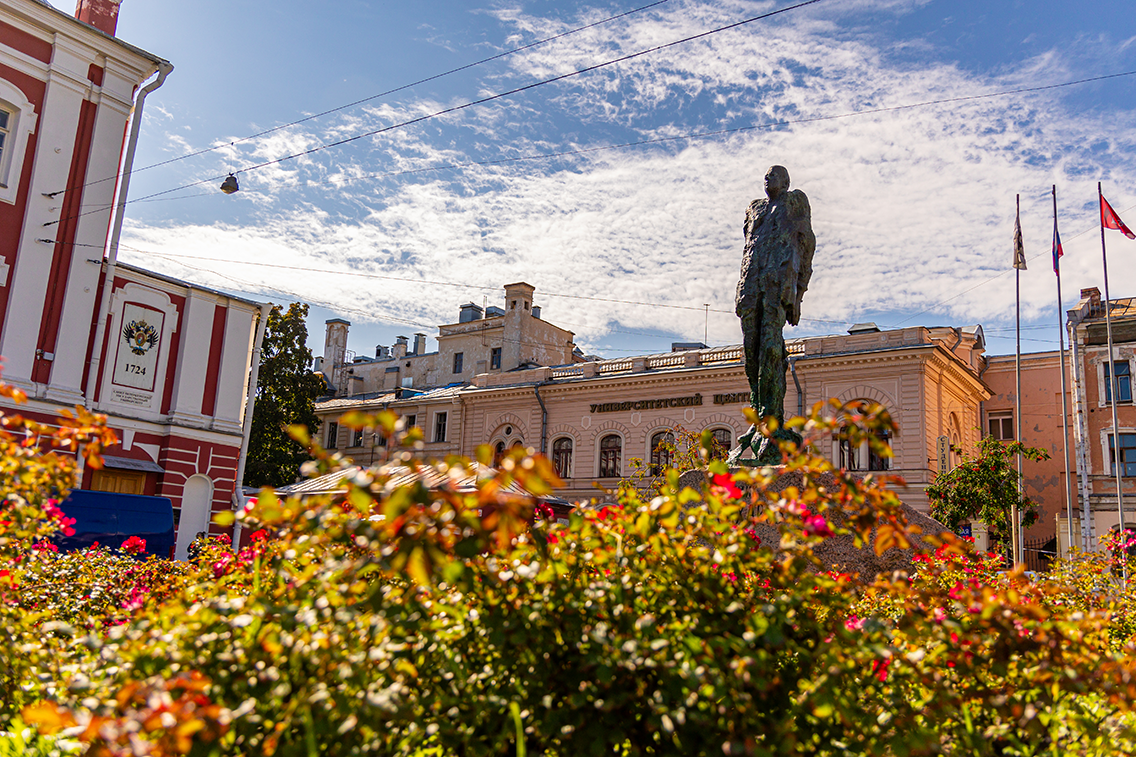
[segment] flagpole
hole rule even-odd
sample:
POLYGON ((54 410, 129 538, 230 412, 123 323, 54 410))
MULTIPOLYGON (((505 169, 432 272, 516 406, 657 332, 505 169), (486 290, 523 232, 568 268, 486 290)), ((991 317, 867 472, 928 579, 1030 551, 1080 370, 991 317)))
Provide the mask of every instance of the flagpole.
MULTIPOLYGON (((1102 209, 1101 216, 1101 237, 1105 295, 1104 302, 1108 356, 1108 369, 1111 403, 1114 474, 1118 504, 1119 531, 1122 541, 1124 537, 1125 527, 1121 476, 1123 464, 1120 441, 1120 429, 1118 421, 1117 402, 1119 383, 1116 376, 1110 314, 1111 306, 1109 290, 1103 207, 1102 183, 1098 182, 1098 207, 1102 209)), ((1127 577, 1126 561, 1122 561, 1122 578, 1126 583, 1127 577)))
POLYGON ((1059 332, 1063 443, 1063 459, 1066 488, 1065 494, 1066 500, 1068 541, 1066 553, 1070 551, 1074 543, 1073 518, 1073 485, 1069 463, 1069 420, 1064 333, 1064 318, 1061 289, 1060 266, 1059 260, 1062 253, 1058 229, 1056 188, 1054 184, 1052 188, 1053 197, 1054 223, 1053 261, 1056 278, 1059 332))
MULTIPOLYGON (((1021 372, 1020 317, 1020 276, 1021 268, 1015 260, 1015 277, 1016 299, 1015 318, 1016 322, 1015 399, 1015 423, 1018 442, 1022 443, 1021 404, 1021 372)), ((1023 561, 1020 527, 1020 503, 1022 495, 1022 457, 1019 449, 1017 456, 1017 475, 1018 497, 1011 509, 1011 547, 1014 564, 1023 561)), ((1020 234, 1020 195, 1016 195, 1016 225, 1020 234)))

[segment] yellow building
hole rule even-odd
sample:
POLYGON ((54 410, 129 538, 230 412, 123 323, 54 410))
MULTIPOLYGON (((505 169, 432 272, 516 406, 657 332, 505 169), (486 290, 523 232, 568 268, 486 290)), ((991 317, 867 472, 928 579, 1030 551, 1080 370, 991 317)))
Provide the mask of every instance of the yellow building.
MULTIPOLYGON (((631 473, 630 458, 651 461, 657 443, 676 428, 696 432, 711 428, 728 449, 747 426, 741 412, 749 397, 741 346, 683 349, 655 355, 609 360, 584 358, 572 343, 572 334, 543 320, 532 304, 534 287, 521 283, 506 286, 505 312, 470 318, 468 304, 459 323, 439 327, 438 351, 426 354, 424 337, 409 354, 396 344, 393 354, 353 360, 346 350, 347 321, 330 320, 323 369, 336 395, 317 404, 324 443, 365 464, 380 454, 370 433, 341 430, 336 419, 349 410, 394 409, 425 431, 427 453, 472 455, 479 444, 489 444, 501 450, 519 443, 551 457, 566 483, 560 495, 570 499, 592 499, 631 473)), ((863 450, 832 450, 833 459, 852 469, 888 468, 907 482, 902 494, 909 505, 926 510, 925 489, 938 469, 937 449, 941 436, 968 449, 978 441, 981 405, 991 395, 980 377, 985 346, 981 328, 915 327, 885 331, 865 323, 847 334, 800 339, 789 344, 787 415, 804 414, 816 401, 867 399, 884 405, 901 427, 893 442, 894 459, 880 461, 863 450)))

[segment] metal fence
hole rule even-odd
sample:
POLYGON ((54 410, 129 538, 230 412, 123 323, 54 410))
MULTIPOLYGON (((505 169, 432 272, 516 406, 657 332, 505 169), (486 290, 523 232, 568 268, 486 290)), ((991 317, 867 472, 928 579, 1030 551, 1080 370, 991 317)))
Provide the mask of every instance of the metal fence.
POLYGON ((1057 557, 1057 541, 1055 537, 1025 538, 1022 545, 1024 560, 1028 570, 1036 572, 1043 572, 1048 571, 1051 564, 1057 557))

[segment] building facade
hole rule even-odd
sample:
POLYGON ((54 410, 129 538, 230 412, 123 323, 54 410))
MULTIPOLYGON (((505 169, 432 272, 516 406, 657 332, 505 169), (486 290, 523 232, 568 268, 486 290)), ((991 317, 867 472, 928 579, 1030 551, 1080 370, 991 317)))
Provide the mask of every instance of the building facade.
POLYGON ((1119 435, 1120 477, 1126 525, 1136 527, 1136 409, 1133 405, 1131 377, 1136 367, 1136 301, 1130 298, 1111 301, 1114 359, 1109 362, 1104 303, 1098 288, 1085 288, 1077 305, 1066 313, 1067 349, 1065 367, 1065 402, 1068 437, 1068 460, 1064 438, 1060 351, 1024 354, 1021 363, 1021 419, 1015 417, 1015 356, 992 357, 983 376, 993 395, 983 408, 985 432, 1005 441, 1020 438, 1025 444, 1047 450, 1051 459, 1025 466, 1024 491, 1040 504, 1041 521, 1027 533, 1027 539, 1050 541, 1049 550, 1064 552, 1068 544, 1067 508, 1073 511, 1074 547, 1096 549, 1100 537, 1119 524, 1115 441, 1119 435), (1118 384, 1117 410, 1119 434, 1114 433, 1111 409, 1110 371, 1115 371, 1118 384))
MULTIPOLYGON (((492 361, 494 337, 479 341, 487 332, 504 341, 510 332, 453 331, 451 326, 439 327, 439 351, 431 358, 449 367, 455 350, 490 356, 488 370, 476 370, 462 381, 420 390, 392 382, 377 391, 341 392, 317 404, 323 442, 364 464, 380 455, 372 434, 341 429, 337 421, 346 411, 393 409, 424 431, 427 455, 473 455, 479 445, 489 444, 499 452, 519 444, 543 453, 553 461, 565 483, 558 495, 572 500, 600 497, 633 472, 632 459, 659 464, 658 444, 677 431, 711 430, 727 450, 748 427, 741 410, 749 402, 742 347, 680 349, 669 353, 614 360, 588 359, 575 350, 566 332, 529 316, 528 326, 538 320, 547 334, 560 341, 555 364, 540 364, 535 340, 520 330, 518 351, 498 368, 492 361)), ((844 335, 808 338, 790 343, 786 414, 805 414, 816 402, 869 400, 881 403, 897 421, 901 431, 891 441, 895 457, 881 462, 863 449, 831 449, 832 457, 852 469, 885 468, 907 481, 902 491, 906 503, 926 510, 925 489, 937 471, 938 438, 945 436, 958 446, 974 447, 981 425, 980 406, 991 395, 980 378, 985 346, 981 328, 908 328, 884 332, 869 326, 844 335)), ((345 322, 334 320, 328 323, 328 344, 345 345, 345 322)), ((365 371, 407 367, 402 355, 398 367, 390 359, 365 363, 365 371)), ((507 306, 519 284, 506 287, 507 306)), ((533 288, 524 284, 530 314, 533 288)))
POLYGON ((257 325, 266 314, 262 305, 117 262, 117 240, 145 96, 162 84, 173 66, 114 37, 119 0, 80 0, 74 17, 36 0, 4 0, 0 5, 0 353, 4 358, 4 380, 25 390, 31 400, 19 412, 49 423, 60 409, 78 404, 106 414, 121 443, 106 453, 104 470, 84 470, 80 487, 169 497, 174 503, 181 555, 195 531, 207 529, 211 512, 233 507, 236 473, 245 437, 246 406, 257 325))

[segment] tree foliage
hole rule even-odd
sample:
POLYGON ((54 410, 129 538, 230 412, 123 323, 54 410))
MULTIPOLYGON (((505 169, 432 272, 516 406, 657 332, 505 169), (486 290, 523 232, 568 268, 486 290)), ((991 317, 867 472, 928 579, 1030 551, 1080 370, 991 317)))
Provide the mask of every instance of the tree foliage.
POLYGON ((293 482, 299 474, 300 466, 309 457, 306 449, 287 434, 286 427, 295 424, 314 427, 319 423, 314 411, 314 401, 326 391, 323 379, 312 371, 312 355, 306 344, 308 335, 305 321, 308 311, 307 304, 292 303, 285 312, 281 306, 273 306, 269 314, 264 341, 244 483, 249 486, 277 486, 293 482))
MULTIPOLYGON (((281 500, 265 489, 250 510, 217 516, 264 530, 242 551, 213 538, 163 593, 143 592, 129 608, 71 601, 56 616, 24 610, 25 586, 42 584, 59 562, 34 558, 34 536, 4 531, 0 610, 14 640, 7 652, 17 701, 0 714, 0 731, 33 722, 46 735, 67 735, 91 755, 611 755, 683 754, 748 755, 1109 755, 1136 751, 1136 656, 1131 618, 1136 596, 1113 578, 1108 554, 1087 557, 1043 582, 1009 570, 949 534, 922 537, 938 546, 909 572, 862 578, 826 571, 814 557, 814 547, 848 530, 865 549, 910 545, 900 503, 884 477, 857 478, 816 454, 834 434, 860 444, 892 424, 877 407, 835 420, 816 411, 811 418, 789 421, 810 443, 786 452, 786 468, 801 484, 775 492, 776 468, 731 473, 721 461, 706 462, 708 487, 679 490, 673 468, 650 500, 626 486, 617 505, 577 510, 565 524, 512 492, 514 483, 539 494, 550 491, 556 480, 549 461, 515 448, 472 492, 455 490, 471 461, 420 459, 420 431, 403 429, 394 413, 345 416, 344 425, 371 428, 388 437, 389 459, 363 471, 314 444, 309 473, 349 472, 342 494, 281 500), (762 544, 750 525, 775 525, 779 543, 762 544), (408 466, 436 483, 431 489, 405 473, 408 466)), ((0 522, 32 522, 47 515, 15 503, 0 522)))
POLYGON ((1005 443, 988 436, 980 440, 974 456, 963 455, 963 460, 949 472, 937 475, 935 481, 927 488, 931 516, 956 531, 963 520, 979 520, 987 525, 992 543, 1007 545, 1010 540, 1010 515, 1012 506, 1018 502, 1022 528, 1029 528, 1038 520, 1037 503, 1029 497, 1020 495, 1019 485, 1021 479, 1016 469, 1015 456, 1020 453, 1026 461, 1042 461, 1050 457, 1048 452, 1040 448, 1029 447, 1017 441, 1005 443))

